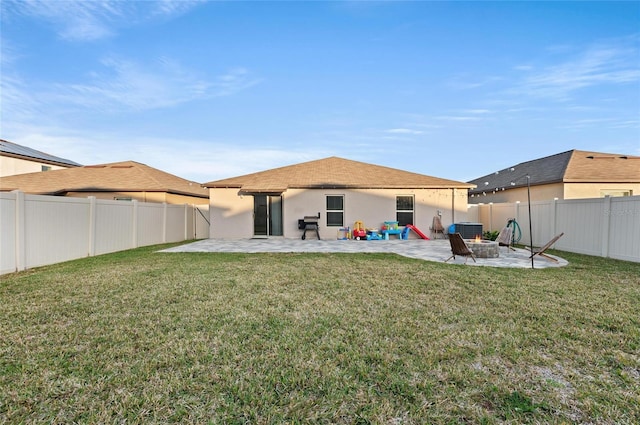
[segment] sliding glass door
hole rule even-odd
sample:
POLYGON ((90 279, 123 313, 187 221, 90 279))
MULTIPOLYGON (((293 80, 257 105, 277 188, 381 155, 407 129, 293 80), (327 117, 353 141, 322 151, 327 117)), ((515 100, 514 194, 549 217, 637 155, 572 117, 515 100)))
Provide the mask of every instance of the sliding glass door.
POLYGON ((273 236, 283 236, 282 213, 282 197, 279 195, 253 195, 254 199, 254 236, 260 237, 273 236))

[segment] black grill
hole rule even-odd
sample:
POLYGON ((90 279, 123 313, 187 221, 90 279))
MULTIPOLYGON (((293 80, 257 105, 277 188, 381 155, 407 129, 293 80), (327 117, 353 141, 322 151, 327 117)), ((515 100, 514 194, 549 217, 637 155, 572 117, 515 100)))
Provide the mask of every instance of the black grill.
POLYGON ((317 216, 306 216, 302 219, 298 219, 298 229, 303 230, 302 239, 305 240, 306 238, 306 234, 307 230, 314 230, 316 234, 318 240, 320 240, 319 229, 318 222, 320 218, 320 212, 318 212, 317 216))

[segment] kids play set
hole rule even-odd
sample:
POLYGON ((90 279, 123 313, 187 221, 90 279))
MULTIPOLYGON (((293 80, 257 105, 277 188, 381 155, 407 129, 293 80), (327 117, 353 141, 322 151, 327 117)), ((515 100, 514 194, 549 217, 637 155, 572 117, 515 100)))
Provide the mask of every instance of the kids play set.
POLYGON ((391 235, 397 235, 398 238, 402 240, 407 240, 409 237, 409 232, 412 231, 418 236, 423 239, 427 240, 431 239, 410 223, 402 228, 397 221, 385 221, 380 229, 374 228, 365 228, 363 221, 356 221, 352 230, 348 227, 341 227, 338 231, 337 239, 342 240, 346 240, 351 239, 360 241, 361 240, 389 240, 391 235))

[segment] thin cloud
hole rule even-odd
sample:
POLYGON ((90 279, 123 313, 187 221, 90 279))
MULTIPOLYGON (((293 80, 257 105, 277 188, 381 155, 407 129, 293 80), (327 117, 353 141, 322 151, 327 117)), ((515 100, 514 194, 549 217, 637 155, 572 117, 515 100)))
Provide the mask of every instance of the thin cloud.
POLYGON ((469 109, 462 111, 465 113, 479 115, 489 114, 493 111, 486 109, 469 109))
POLYGON ((384 132, 392 134, 409 135, 418 135, 423 134, 423 131, 404 128, 396 128, 392 129, 389 129, 384 132))
POLYGON ((41 117, 47 117, 46 111, 46 107, 42 104, 42 100, 33 92, 33 87, 22 79, 18 77, 10 75, 7 73, 3 73, 0 77, 0 91, 2 94, 2 101, 0 105, 2 120, 2 126, 6 128, 8 123, 12 123, 31 120, 34 116, 41 117))
POLYGON ((447 82, 447 85, 453 89, 458 90, 468 90, 477 89, 491 85, 495 84, 502 80, 502 77, 495 76, 481 77, 474 77, 466 75, 459 75, 454 77, 447 82))
POLYGON ((178 16, 189 11, 200 4, 206 2, 206 0, 157 0, 154 2, 155 9, 153 13, 157 15, 174 16, 178 16))
POLYGON ((513 69, 519 71, 530 71, 534 69, 534 67, 530 65, 517 65, 519 66, 514 66, 513 69))
POLYGON ((103 61, 104 69, 92 75, 91 80, 85 83, 66 85, 60 84, 56 85, 56 94, 50 95, 59 103, 70 103, 86 107, 107 110, 119 110, 123 107, 133 110, 146 110, 173 106, 195 100, 232 95, 259 83, 259 79, 252 76, 250 72, 243 68, 232 69, 220 75, 209 77, 200 75, 183 67, 178 63, 167 58, 161 58, 151 64, 145 64, 123 59, 109 58, 103 61))
POLYGON ((13 136, 15 142, 41 151, 72 160, 84 165, 92 165, 130 160, 136 161, 189 180, 201 183, 265 170, 333 155, 337 153, 305 146, 295 150, 288 146, 276 147, 263 147, 244 140, 230 141, 158 138, 152 137, 132 137, 128 135, 77 131, 61 128, 21 127, 13 136), (117 142, 126 139, 126 143, 117 142))
POLYGON ((590 47, 572 59, 560 64, 548 67, 539 72, 530 75, 513 91, 517 94, 525 94, 538 97, 548 97, 563 100, 569 99, 574 92, 593 86, 609 84, 626 84, 640 82, 640 66, 637 59, 639 52, 636 44, 627 41, 619 44, 602 44, 590 47))
POLYGON ((112 36, 117 33, 118 28, 131 26, 159 16, 166 18, 182 15, 201 3, 201 0, 172 0, 131 2, 112 0, 99 1, 75 0, 56 1, 44 0, 24 0, 22 1, 5 1, 2 8, 3 14, 11 16, 26 16, 41 20, 51 25, 60 38, 70 41, 92 41, 112 36))
POLYGON ((442 116, 438 116, 434 117, 434 119, 442 121, 467 122, 472 122, 479 121, 482 119, 477 116, 473 116, 453 115, 444 115, 442 116))
POLYGON ((592 128, 606 128, 613 129, 636 128, 640 128, 640 120, 631 118, 624 118, 617 117, 613 118, 604 118, 586 119, 574 120, 558 127, 561 128, 571 130, 582 130, 592 128))

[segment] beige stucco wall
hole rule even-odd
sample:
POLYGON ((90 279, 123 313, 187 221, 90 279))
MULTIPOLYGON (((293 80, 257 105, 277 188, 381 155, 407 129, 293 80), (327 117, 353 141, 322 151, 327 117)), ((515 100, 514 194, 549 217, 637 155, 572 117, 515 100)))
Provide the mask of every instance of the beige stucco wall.
POLYGON ((253 196, 239 195, 238 189, 210 189, 210 238, 219 239, 240 238, 244 239, 253 237, 253 196))
POLYGON ((185 204, 194 205, 206 205, 209 199, 180 195, 168 194, 164 192, 68 192, 65 196, 85 198, 90 196, 94 196, 98 199, 114 200, 116 198, 130 198, 142 202, 148 202, 174 204, 181 205, 185 204))
POLYGON ((44 162, 39 162, 4 156, 0 156, 0 177, 23 174, 37 172, 42 172, 42 166, 52 167, 51 170, 58 170, 68 168, 60 166, 48 164, 44 162))
MULTIPOLYGON (((380 228, 384 221, 394 221, 396 216, 396 196, 405 195, 414 195, 414 225, 428 236, 434 215, 440 210, 442 214, 442 222, 445 226, 453 222, 466 221, 467 207, 467 190, 455 190, 455 206, 453 202, 452 189, 410 189, 400 190, 378 189, 344 190, 336 189, 290 189, 283 193, 283 237, 288 238, 299 238, 303 232, 297 228, 298 220, 306 216, 315 215, 320 212, 320 234, 322 239, 336 239, 339 227, 326 226, 326 195, 344 195, 344 225, 353 228, 354 221, 363 221, 366 228, 380 228)), ((210 209, 211 221, 210 238, 249 238, 253 236, 253 197, 249 195, 240 196, 237 189, 210 189, 210 209)))
POLYGON ((632 191, 632 196, 636 195, 640 195, 640 183, 596 183, 598 184, 590 183, 567 183, 565 186, 565 199, 596 198, 603 197, 601 190, 612 191, 632 191))
MULTIPOLYGON (((490 203, 500 203, 523 202, 527 202, 527 187, 522 187, 520 188, 509 189, 502 191, 498 191, 494 193, 487 190, 486 195, 477 195, 469 199, 469 204, 490 203)), ((564 199, 563 183, 558 183, 554 184, 535 186, 531 186, 531 201, 553 200, 555 198, 564 199)))
MULTIPOLYGON (((632 195, 636 195, 640 194, 640 183, 558 183, 546 185, 531 186, 531 202, 553 200, 554 198, 561 199, 573 199, 596 198, 602 197, 601 190, 617 190, 632 191, 632 195)), ((497 192, 487 191, 485 195, 476 195, 468 200, 470 204, 489 203, 498 203, 527 202, 527 187, 512 189, 497 192)))
POLYGON ((202 205, 206 205, 210 202, 208 198, 202 198, 194 196, 182 195, 178 194, 166 193, 166 202, 169 204, 183 204, 202 205))

